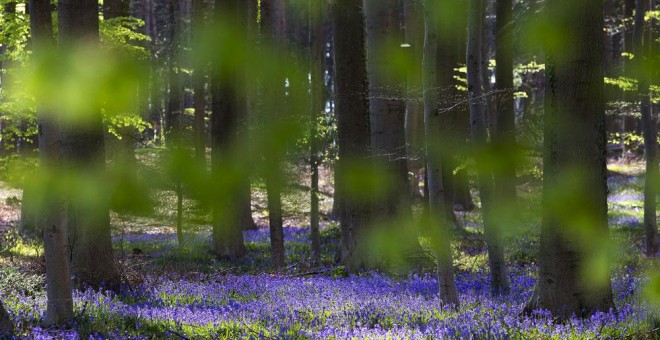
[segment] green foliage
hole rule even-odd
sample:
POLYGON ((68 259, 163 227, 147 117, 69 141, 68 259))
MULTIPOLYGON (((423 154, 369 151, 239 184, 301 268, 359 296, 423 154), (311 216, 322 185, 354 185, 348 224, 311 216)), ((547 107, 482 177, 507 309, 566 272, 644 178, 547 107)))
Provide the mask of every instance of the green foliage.
POLYGON ((150 40, 150 36, 140 33, 140 29, 145 25, 143 20, 131 17, 119 17, 100 21, 99 27, 102 47, 111 50, 118 50, 137 60, 145 60, 149 58, 149 53, 144 47, 150 40))
POLYGON ((617 78, 604 77, 605 84, 614 86, 625 92, 637 91, 638 86, 637 84, 637 80, 629 77, 620 76, 617 78))
POLYGON ((608 140, 607 140, 609 144, 620 144, 623 142, 626 148, 626 149, 641 152, 643 147, 644 139, 642 135, 637 134, 633 132, 609 132, 608 135, 608 140))

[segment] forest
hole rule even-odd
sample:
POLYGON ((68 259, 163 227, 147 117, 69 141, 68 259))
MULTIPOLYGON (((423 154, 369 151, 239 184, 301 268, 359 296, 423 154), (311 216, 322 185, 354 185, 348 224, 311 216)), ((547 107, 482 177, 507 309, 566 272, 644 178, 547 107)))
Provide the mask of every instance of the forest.
POLYGON ((0 339, 660 339, 660 237, 658 233, 660 70, 660 0, 0 0, 0 339))

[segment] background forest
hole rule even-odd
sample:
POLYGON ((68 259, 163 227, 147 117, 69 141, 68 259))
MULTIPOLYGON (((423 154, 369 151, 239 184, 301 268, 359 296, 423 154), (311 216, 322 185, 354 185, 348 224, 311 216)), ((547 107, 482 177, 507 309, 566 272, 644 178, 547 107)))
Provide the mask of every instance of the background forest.
POLYGON ((660 0, 287 0, 0 0, 0 338, 189 339, 281 338, 286 339, 582 339, 660 339, 660 239, 657 226, 658 162, 658 113, 660 109, 660 0))

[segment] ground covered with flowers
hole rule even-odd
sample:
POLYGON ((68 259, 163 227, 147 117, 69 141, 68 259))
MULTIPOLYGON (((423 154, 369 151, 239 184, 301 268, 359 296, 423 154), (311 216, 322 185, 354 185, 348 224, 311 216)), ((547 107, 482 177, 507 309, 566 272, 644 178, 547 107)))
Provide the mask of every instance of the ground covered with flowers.
MULTIPOLYGON (((338 228, 335 222, 327 220, 322 227, 323 267, 309 267, 309 229, 291 224, 286 228, 287 268, 277 271, 269 269, 269 233, 266 227, 243 232, 249 255, 237 262, 216 261, 208 252, 209 231, 203 228, 188 230, 184 245, 179 245, 175 233, 168 227, 130 228, 120 219, 113 219, 116 228, 113 240, 120 268, 127 282, 119 292, 90 290, 75 290, 75 318, 67 324, 51 328, 40 327, 46 305, 40 245, 20 242, 0 255, 0 296, 15 324, 18 338, 41 339, 147 339, 160 338, 183 339, 352 339, 658 339, 660 324, 653 309, 645 302, 643 293, 650 264, 641 254, 643 236, 641 183, 638 176, 619 174, 610 177, 610 221, 612 236, 621 246, 613 266, 613 285, 616 309, 584 319, 575 318, 563 323, 554 322, 551 315, 539 310, 530 315, 522 314, 523 307, 530 298, 536 281, 538 241, 538 217, 525 221, 526 229, 511 236, 507 257, 510 273, 511 293, 496 298, 489 293, 486 250, 477 212, 458 215, 463 231, 457 233, 453 245, 461 306, 442 306, 438 298, 438 285, 433 270, 433 259, 419 263, 407 273, 386 274, 381 272, 370 272, 351 277, 333 262, 338 239, 338 228)), ((537 216, 538 190, 521 191, 521 206, 532 216, 537 216)))

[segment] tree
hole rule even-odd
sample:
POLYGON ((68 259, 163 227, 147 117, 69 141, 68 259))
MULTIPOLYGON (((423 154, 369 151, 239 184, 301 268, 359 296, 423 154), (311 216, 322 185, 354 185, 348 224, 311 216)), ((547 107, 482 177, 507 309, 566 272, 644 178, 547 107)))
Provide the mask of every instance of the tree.
POLYGON ((608 241, 605 117, 604 113, 603 54, 593 51, 603 51, 603 9, 601 0, 574 1, 568 0, 551 0, 546 3, 545 23, 550 30, 545 40, 546 58, 546 82, 545 87, 543 215, 540 244, 539 265, 539 279, 531 300, 525 308, 527 312, 540 308, 550 311, 557 319, 567 319, 573 315, 584 316, 597 311, 607 311, 613 307, 613 301, 609 265, 599 267, 597 271, 591 266, 597 259, 599 247, 607 247, 608 241))
POLYGON ((325 37, 322 18, 323 18, 324 7, 320 0, 310 0, 310 23, 309 27, 310 51, 311 83, 310 134, 310 150, 311 186, 310 195, 311 204, 310 211, 310 224, 312 259, 312 263, 317 266, 321 263, 321 241, 319 225, 320 220, 319 211, 319 164, 321 160, 319 154, 318 127, 318 117, 324 112, 325 102, 323 91, 325 84, 324 63, 325 41, 325 37))
POLYGON ((424 166, 423 155, 424 117, 423 113, 424 109, 422 97, 422 61, 424 33, 423 7, 421 1, 411 0, 405 0, 403 6, 404 6, 405 30, 405 45, 407 50, 408 56, 412 62, 408 71, 406 80, 407 88, 405 116, 405 128, 408 166, 408 170, 413 174, 410 186, 411 197, 419 196, 419 191, 418 180, 424 166))
MULTIPOLYGON (((213 233, 213 251, 220 258, 237 258, 243 256, 246 251, 244 245, 240 217, 241 212, 238 206, 236 197, 238 185, 241 181, 228 181, 222 177, 236 174, 234 167, 237 163, 237 150, 239 123, 239 115, 246 112, 239 108, 245 97, 238 87, 240 74, 236 67, 223 58, 216 57, 213 63, 212 96, 212 167, 214 182, 224 184, 219 187, 213 209, 214 220, 213 233)), ((227 28, 237 28, 239 23, 244 22, 239 16, 245 14, 241 9, 241 0, 217 0, 215 8, 217 21, 227 25, 227 28)))
POLYGON ((492 135, 498 157, 505 157, 497 164, 494 176, 495 181, 496 203, 509 211, 515 211, 516 196, 516 164, 515 157, 506 156, 516 154, 515 117, 513 95, 513 30, 512 11, 513 5, 512 0, 495 0, 496 17, 495 28, 495 51, 496 67, 495 71, 496 83, 496 128, 492 135))
POLYGON ((13 326, 12 322, 1 301, 0 302, 0 335, 11 335, 13 331, 13 326))
POLYGON ((129 14, 129 10, 130 0, 103 0, 103 16, 104 20, 120 17, 127 17, 129 14))
POLYGON ((635 22, 633 36, 633 43, 634 59, 637 69, 638 87, 644 139, 644 152, 646 164, 646 171, 644 193, 644 225, 646 240, 646 252, 648 256, 657 256, 659 249, 659 242, 656 209, 656 194, 659 174, 657 154, 658 150, 657 139, 657 119, 653 112, 650 94, 650 84, 649 73, 651 69, 649 65, 653 54, 653 43, 651 25, 645 22, 645 17, 649 4, 648 0, 637 0, 636 5, 635 22))
POLYGON ((350 187, 349 174, 361 166, 369 167, 369 163, 371 139, 370 134, 368 93, 365 47, 365 27, 362 0, 338 0, 333 3, 332 14, 332 21, 334 52, 334 66, 339 158, 336 165, 335 192, 341 197, 339 209, 341 230, 340 251, 341 262, 349 271, 354 272, 367 266, 367 250, 363 241, 370 216, 369 202, 354 195, 349 195, 350 187))
MULTIPOLYGON (((54 180, 50 180, 40 191, 44 204, 36 214, 36 223, 43 233, 45 265, 46 269, 47 301, 47 307, 44 324, 49 325, 58 324, 73 318, 72 284, 68 259, 68 222, 66 218, 66 203, 61 197, 62 193, 57 191, 54 180)), ((61 152, 62 138, 59 125, 53 114, 46 113, 40 104, 40 98, 35 98, 36 102, 40 164, 43 174, 52 174, 60 171, 62 164, 62 156, 61 152)), ((30 10, 30 26, 32 41, 33 58, 37 61, 44 61, 36 58, 46 58, 45 53, 55 45, 53 37, 52 16, 52 8, 49 0, 31 0, 28 5, 30 10)))
POLYGON ((500 294, 508 291, 509 286, 502 242, 502 231, 498 224, 494 221, 492 208, 493 200, 493 179, 492 164, 490 164, 486 154, 488 148, 486 118, 483 102, 485 95, 482 90, 482 69, 481 65, 483 56, 481 48, 485 4, 483 0, 469 0, 468 28, 467 63, 467 73, 468 93, 471 128, 471 139, 474 154, 482 208, 482 216, 486 241, 488 249, 489 266, 491 278, 491 289, 494 294, 500 294))
MULTIPOLYGON (((69 236, 70 240, 72 273, 78 281, 96 287, 104 284, 112 287, 120 284, 114 261, 109 220, 109 203, 107 195, 101 190, 97 197, 90 197, 83 192, 74 192, 72 197, 68 197, 70 206, 68 212, 69 236)), ((63 125, 62 152, 66 168, 77 180, 86 181, 93 177, 98 185, 105 172, 105 150, 104 133, 100 108, 89 108, 90 111, 83 124, 68 121, 63 125)), ((58 3, 58 17, 59 27, 58 34, 60 51, 86 44, 96 47, 99 41, 98 1, 86 0, 79 1, 61 0, 58 3)))
POLYGON ((433 233, 433 240, 437 257, 437 268, 441 303, 458 306, 459 302, 455 282, 450 244, 450 225, 454 220, 447 215, 450 211, 446 209, 447 205, 446 201, 447 197, 444 190, 441 149, 439 144, 442 143, 441 136, 444 125, 440 110, 440 88, 437 77, 439 40, 439 26, 437 12, 438 2, 431 0, 425 0, 425 34, 423 54, 423 84, 426 157, 429 209, 430 220, 437 228, 433 233))
POLYGON ((383 168, 387 169, 388 178, 391 183, 386 194, 374 204, 375 214, 382 218, 390 218, 399 214, 410 214, 410 204, 408 184, 408 176, 405 133, 405 74, 398 69, 393 61, 392 54, 397 52, 403 41, 400 26, 400 10, 398 0, 365 0, 365 7, 368 58, 367 67, 369 86, 369 100, 372 152, 383 168))
MULTIPOLYGON (((275 268, 279 268, 283 267, 285 262, 284 243, 282 208, 281 196, 282 188, 282 178, 278 155, 264 155, 268 159, 266 163, 274 167, 271 169, 267 169, 265 177, 268 204, 271 246, 271 253, 272 263, 275 268)), ((266 41, 274 44, 280 47, 284 47, 285 27, 285 2, 282 0, 265 0, 261 2, 261 20, 263 35, 266 41)), ((266 82, 263 87, 263 99, 265 108, 272 111, 270 115, 278 115, 277 108, 284 100, 284 91, 283 87, 284 79, 280 79, 276 76, 272 75, 265 78, 266 82)))
MULTIPOLYGON (((206 104, 205 81, 205 71, 203 66, 199 65, 193 71, 192 78, 194 95, 193 99, 194 105, 194 125, 193 123, 195 156, 197 161, 202 165, 206 165, 206 139, 205 118, 206 104)), ((192 0, 193 32, 202 32, 205 27, 204 22, 204 13, 206 9, 206 5, 204 0, 192 0)))

